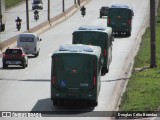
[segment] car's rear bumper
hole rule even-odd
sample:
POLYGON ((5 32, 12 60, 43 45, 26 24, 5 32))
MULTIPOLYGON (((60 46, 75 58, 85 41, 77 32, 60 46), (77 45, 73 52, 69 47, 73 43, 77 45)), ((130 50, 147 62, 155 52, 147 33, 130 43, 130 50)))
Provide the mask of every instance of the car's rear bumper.
POLYGON ((8 65, 24 65, 24 63, 25 59, 13 59, 15 60, 10 59, 6 59, 4 60, 3 58, 3 64, 8 65))

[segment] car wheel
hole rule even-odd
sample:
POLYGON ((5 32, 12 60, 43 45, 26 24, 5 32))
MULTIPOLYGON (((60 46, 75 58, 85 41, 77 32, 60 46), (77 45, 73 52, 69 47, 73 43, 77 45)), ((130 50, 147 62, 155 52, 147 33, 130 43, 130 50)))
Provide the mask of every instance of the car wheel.
POLYGON ((24 60, 22 67, 24 70, 26 66, 26 61, 24 60))
POLYGON ((36 58, 39 54, 39 50, 35 55, 36 58))
POLYGON ((3 65, 3 69, 7 68, 8 65, 4 64, 3 65))
POLYGON ((25 66, 26 67, 28 67, 28 59, 25 66))
POLYGON ((59 104, 58 105, 58 100, 53 100, 53 104, 54 106, 58 106, 59 104))
POLYGON ((88 104, 90 107, 94 107, 98 105, 98 104, 97 100, 92 100, 88 102, 88 104))
POLYGON ((126 36, 128 37, 132 35, 131 34, 130 32, 126 32, 126 36))

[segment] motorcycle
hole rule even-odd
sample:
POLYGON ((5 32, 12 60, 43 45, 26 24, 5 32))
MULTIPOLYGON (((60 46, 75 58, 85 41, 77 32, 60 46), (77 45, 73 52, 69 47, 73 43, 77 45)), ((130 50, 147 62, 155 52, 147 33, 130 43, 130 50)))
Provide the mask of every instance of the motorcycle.
POLYGON ((39 19, 39 15, 38 14, 34 14, 34 19, 37 21, 39 19))
POLYGON ((83 11, 81 11, 81 15, 84 17, 86 13, 83 9, 83 11))
POLYGON ((20 31, 21 27, 21 22, 17 22, 16 25, 17 30, 20 31))
POLYGON ((2 24, 1 22, 0 27, 0 32, 3 32, 5 29, 5 24, 2 24))
POLYGON ((83 5, 81 9, 80 8, 81 14, 83 17, 84 17, 86 13, 86 9, 83 5))

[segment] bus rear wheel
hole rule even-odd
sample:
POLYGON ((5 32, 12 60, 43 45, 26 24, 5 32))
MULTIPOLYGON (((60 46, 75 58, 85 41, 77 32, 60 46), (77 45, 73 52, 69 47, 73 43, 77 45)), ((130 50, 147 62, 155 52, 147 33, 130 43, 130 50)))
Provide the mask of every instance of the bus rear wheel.
POLYGON ((62 106, 64 102, 62 101, 64 100, 58 100, 60 99, 56 100, 53 100, 53 105, 56 106, 62 106))
POLYGON ((91 107, 94 107, 98 105, 98 104, 97 100, 90 100, 92 101, 88 101, 88 105, 91 107))
POLYGON ((126 32, 126 36, 128 37, 131 36, 131 32, 126 32))

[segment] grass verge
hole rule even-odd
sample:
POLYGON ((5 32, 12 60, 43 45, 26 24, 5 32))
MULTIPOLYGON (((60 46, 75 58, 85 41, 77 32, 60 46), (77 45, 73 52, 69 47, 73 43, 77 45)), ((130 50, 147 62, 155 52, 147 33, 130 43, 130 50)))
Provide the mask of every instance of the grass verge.
MULTIPOLYGON (((122 101, 119 107, 119 110, 122 111, 153 111, 158 109, 159 107, 160 109, 160 5, 159 3, 158 10, 158 14, 156 18, 157 23, 156 24, 156 54, 157 68, 151 69, 150 68, 142 71, 134 72, 133 73, 129 81, 125 92, 122 97, 122 101)), ((135 58, 134 70, 136 68, 142 68, 146 66, 150 66, 150 28, 148 28, 142 38, 140 49, 135 58)))
POLYGON ((14 6, 26 0, 5 0, 5 4, 6 8, 9 8, 14 6))

